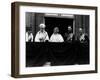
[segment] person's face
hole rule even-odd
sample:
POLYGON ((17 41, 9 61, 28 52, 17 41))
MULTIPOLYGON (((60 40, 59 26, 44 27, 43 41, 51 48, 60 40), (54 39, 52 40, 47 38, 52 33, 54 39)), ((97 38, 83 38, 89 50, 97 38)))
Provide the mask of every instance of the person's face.
POLYGON ((40 30, 42 33, 45 29, 46 28, 40 28, 40 30))
POLYGON ((42 33, 45 29, 45 25, 40 25, 40 30, 42 33))
POLYGON ((59 32, 59 28, 57 27, 55 28, 54 29, 54 33, 58 33, 59 32))
POLYGON ((70 27, 68 27, 68 31, 71 32, 72 30, 72 28, 70 27))
POLYGON ((79 28, 79 32, 82 33, 83 33, 83 29, 81 28, 79 28))

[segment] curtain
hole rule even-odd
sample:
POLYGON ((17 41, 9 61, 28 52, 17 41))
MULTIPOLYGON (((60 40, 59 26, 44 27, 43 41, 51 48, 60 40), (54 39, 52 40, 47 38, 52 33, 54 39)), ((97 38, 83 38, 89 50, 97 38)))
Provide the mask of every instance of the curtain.
POLYGON ((26 63, 27 65, 25 66, 33 66, 31 67, 38 66, 42 66, 47 62, 51 62, 52 67, 53 66, 58 65, 68 65, 81 64, 85 64, 89 63, 89 45, 87 44, 77 42, 69 43, 63 42, 65 43, 47 43, 49 42, 45 43, 35 43, 37 42, 30 43, 32 42, 28 43, 30 42, 26 43, 26 63))

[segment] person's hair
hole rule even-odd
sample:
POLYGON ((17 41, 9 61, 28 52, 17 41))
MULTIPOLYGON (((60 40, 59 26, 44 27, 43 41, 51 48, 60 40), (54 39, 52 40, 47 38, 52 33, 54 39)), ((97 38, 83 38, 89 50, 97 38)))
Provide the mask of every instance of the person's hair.
POLYGON ((58 27, 54 27, 54 31, 56 29, 60 30, 59 29, 58 27))
POLYGON ((53 31, 54 33, 56 28, 58 34, 59 31, 59 28, 58 27, 54 27, 53 31))

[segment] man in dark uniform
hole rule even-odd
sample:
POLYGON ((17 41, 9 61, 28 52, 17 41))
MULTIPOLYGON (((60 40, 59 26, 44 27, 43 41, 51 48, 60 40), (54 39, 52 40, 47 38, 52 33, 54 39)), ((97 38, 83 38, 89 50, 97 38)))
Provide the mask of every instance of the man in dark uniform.
POLYGON ((79 28, 79 36, 77 38, 78 42, 77 47, 78 56, 77 54, 78 62, 80 64, 89 64, 89 39, 87 35, 83 30, 82 28, 79 28))
POLYGON ((69 32, 65 33, 65 41, 70 42, 68 43, 72 43, 73 42, 75 38, 73 33, 72 28, 71 26, 68 26, 68 31, 69 32))
POLYGON ((75 43, 75 37, 73 33, 72 27, 69 25, 68 28, 68 30, 65 34, 65 41, 67 52, 65 54, 66 58, 65 63, 67 65, 72 65, 76 63, 75 60, 76 62, 76 55, 75 50, 75 46, 74 41, 75 43))
POLYGON ((79 28, 79 34, 78 38, 77 38, 80 43, 83 43, 88 44, 89 43, 89 39, 86 33, 82 31, 84 30, 81 28, 79 28))

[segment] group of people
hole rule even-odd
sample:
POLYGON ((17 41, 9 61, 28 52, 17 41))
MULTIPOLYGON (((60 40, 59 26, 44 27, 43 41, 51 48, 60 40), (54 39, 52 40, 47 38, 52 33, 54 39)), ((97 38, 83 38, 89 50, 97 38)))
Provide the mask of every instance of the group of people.
MULTIPOLYGON (((54 27, 53 32, 50 38, 49 38, 48 34, 45 29, 46 25, 42 23, 39 25, 40 30, 36 33, 35 40, 35 42, 47 42, 45 41, 52 42, 65 42, 63 41, 71 42, 75 40, 75 35, 73 34, 72 27, 70 26, 68 26, 68 30, 67 33, 64 34, 65 39, 64 37, 63 39, 63 37, 59 32, 59 28, 58 27, 54 27)), ((78 35, 77 40, 79 40, 81 42, 85 42, 87 38, 87 35, 84 33, 82 28, 79 28, 79 33, 80 31, 79 37, 78 35)), ((30 37, 32 37, 33 40, 32 34, 30 37)))
MULTIPOLYGON (((38 45, 39 47, 39 48, 33 44, 33 46, 30 46, 30 44, 26 44, 28 45, 26 46, 30 48, 27 48, 27 51, 28 55, 32 53, 32 55, 33 55, 36 56, 38 53, 38 57, 34 58, 36 57, 33 58, 32 56, 32 61, 34 61, 34 65, 36 66, 37 65, 44 65, 44 66, 48 64, 49 65, 66 65, 70 64, 68 65, 75 64, 85 64, 89 63, 89 40, 87 35, 85 34, 87 33, 84 33, 82 28, 77 29, 79 30, 78 33, 79 31, 78 35, 74 35, 73 31, 71 30, 73 30, 71 26, 68 26, 66 33, 63 34, 65 35, 61 34, 60 35, 59 29, 58 27, 54 27, 53 32, 49 38, 49 36, 46 30, 45 29, 46 25, 45 27, 45 23, 44 25, 43 23, 39 25, 40 30, 37 32, 34 38, 34 41, 37 42, 61 42, 59 43, 64 42, 66 43, 60 45, 58 44, 52 45, 52 43, 49 47, 48 45, 40 47, 42 46, 38 45), (34 51, 35 49, 36 55, 35 54, 34 51), (46 54, 47 53, 49 54, 46 54)), ((31 39, 31 36, 33 40, 33 38, 31 34, 30 33, 29 39, 31 39)))
POLYGON ((46 28, 45 24, 40 24, 39 27, 40 27, 40 31, 38 31, 35 38, 35 42, 47 42, 45 41, 54 42, 64 42, 64 40, 62 36, 59 32, 59 28, 57 27, 54 28, 53 33, 50 38, 50 40, 48 34, 45 30, 45 26, 46 28))

